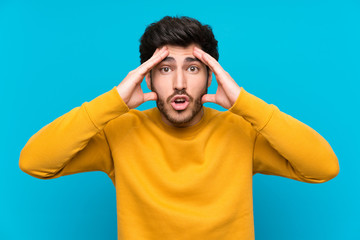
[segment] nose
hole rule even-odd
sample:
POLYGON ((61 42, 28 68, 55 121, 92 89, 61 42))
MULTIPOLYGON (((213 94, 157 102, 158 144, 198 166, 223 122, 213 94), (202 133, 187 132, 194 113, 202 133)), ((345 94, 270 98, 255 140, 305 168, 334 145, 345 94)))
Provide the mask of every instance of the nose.
POLYGON ((183 72, 184 71, 178 71, 174 78, 173 84, 174 88, 174 90, 179 90, 186 89, 187 85, 186 82, 186 78, 183 72))

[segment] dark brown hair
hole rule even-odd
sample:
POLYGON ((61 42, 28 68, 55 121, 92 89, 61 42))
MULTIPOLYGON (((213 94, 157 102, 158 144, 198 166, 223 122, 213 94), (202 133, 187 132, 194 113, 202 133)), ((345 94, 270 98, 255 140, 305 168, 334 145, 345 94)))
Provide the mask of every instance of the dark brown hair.
POLYGON ((215 38, 212 29, 209 25, 203 25, 196 19, 184 16, 176 17, 165 16, 162 19, 147 26, 144 33, 140 39, 140 45, 139 49, 140 53, 140 60, 141 64, 148 60, 153 54, 157 48, 167 44, 172 45, 183 46, 185 47, 193 43, 197 44, 206 52, 217 60, 219 59, 218 46, 218 42, 215 38))

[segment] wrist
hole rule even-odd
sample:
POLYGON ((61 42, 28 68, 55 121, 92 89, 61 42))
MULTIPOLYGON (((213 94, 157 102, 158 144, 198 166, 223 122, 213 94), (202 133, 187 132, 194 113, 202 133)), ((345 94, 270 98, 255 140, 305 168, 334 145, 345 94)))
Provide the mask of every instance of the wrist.
POLYGON ((233 96, 231 99, 231 106, 233 106, 238 98, 239 98, 241 91, 241 87, 237 86, 238 87, 234 88, 232 96, 233 96))

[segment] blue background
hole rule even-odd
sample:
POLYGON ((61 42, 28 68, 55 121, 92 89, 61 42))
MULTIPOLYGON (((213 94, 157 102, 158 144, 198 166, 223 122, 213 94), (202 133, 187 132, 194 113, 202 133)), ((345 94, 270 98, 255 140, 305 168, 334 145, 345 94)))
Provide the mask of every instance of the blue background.
MULTIPOLYGON (((334 180, 321 184, 310 184, 280 177, 256 174, 254 178, 254 210, 256 239, 298 240, 325 239, 360 239, 359 180, 359 105, 358 92, 360 76, 360 2, 355 0, 320 1, 146 1, 133 3, 107 0, 97 1, 40 1, 0 0, 0 97, 2 137, 0 145, 1 151, 0 186, 0 239, 116 239, 117 234, 115 189, 110 179, 102 172, 81 173, 47 181, 34 178, 22 172, 18 165, 20 152, 29 138, 49 122, 118 85, 128 72, 139 66, 139 40, 147 25, 167 15, 191 16, 211 26, 219 43, 220 63, 244 89, 312 127, 330 143, 340 162, 340 173, 334 180)), ((156 106, 154 102, 149 102, 137 108, 141 110, 156 106)), ((217 84, 213 81, 208 93, 215 93, 217 84)), ((209 107, 225 110, 215 104, 205 103, 209 107)), ((144 92, 149 91, 143 81, 144 92)))

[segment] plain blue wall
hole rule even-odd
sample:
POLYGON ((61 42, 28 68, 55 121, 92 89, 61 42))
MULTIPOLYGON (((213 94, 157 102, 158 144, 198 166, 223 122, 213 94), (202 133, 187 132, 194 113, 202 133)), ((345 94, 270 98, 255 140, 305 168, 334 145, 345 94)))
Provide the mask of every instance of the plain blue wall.
MULTIPOLYGON (((107 175, 101 172, 81 173, 47 181, 34 178, 22 172, 18 165, 20 152, 29 138, 47 123, 116 86, 128 73, 139 65, 139 39, 148 24, 159 20, 166 15, 183 15, 193 17, 211 26, 219 43, 220 63, 238 83, 248 91, 312 127, 328 141, 339 158, 341 172, 334 180, 321 184, 310 184, 284 178, 257 174, 254 178, 254 198, 255 232, 257 240, 275 239, 279 240, 360 239, 359 182, 358 171, 360 167, 359 150, 359 107, 358 92, 360 77, 360 4, 357 0, 321 1, 255 1, 146 1, 134 3, 115 1, 52 1, 0 0, 0 101, 2 136, 1 141, 0 196, 0 239, 117 239, 115 189, 107 175)), ((139 107, 140 110, 156 106, 153 101, 139 107)), ((217 84, 214 80, 208 92, 215 93, 217 84)), ((205 103, 210 107, 225 110, 215 104, 205 103)), ((144 83, 143 91, 149 91, 144 83)))

